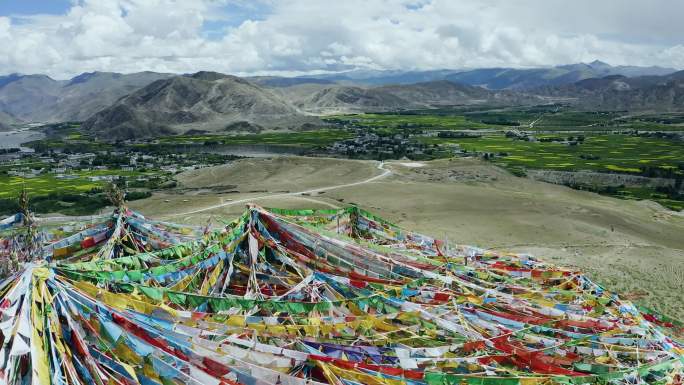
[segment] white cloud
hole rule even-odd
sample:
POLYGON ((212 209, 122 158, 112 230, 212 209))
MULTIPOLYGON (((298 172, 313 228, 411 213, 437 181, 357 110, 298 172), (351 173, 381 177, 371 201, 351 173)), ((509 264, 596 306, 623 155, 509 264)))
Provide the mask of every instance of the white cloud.
POLYGON ((209 70, 236 73, 337 70, 356 67, 396 69, 414 69, 554 65, 599 59, 615 64, 656 65, 684 68, 684 24, 677 19, 684 13, 684 2, 677 0, 606 0, 602 1, 530 0, 511 1, 505 0, 347 0, 343 1, 301 0, 264 0, 258 4, 237 0, 80 0, 64 16, 30 15, 21 19, 0 16, 0 72, 45 73, 61 78, 93 70, 128 72, 145 70, 179 72, 209 70), (262 7, 268 11, 234 24, 229 11, 237 6, 246 9, 262 7), (231 20, 223 29, 224 34, 207 39, 203 29, 207 22, 231 20))

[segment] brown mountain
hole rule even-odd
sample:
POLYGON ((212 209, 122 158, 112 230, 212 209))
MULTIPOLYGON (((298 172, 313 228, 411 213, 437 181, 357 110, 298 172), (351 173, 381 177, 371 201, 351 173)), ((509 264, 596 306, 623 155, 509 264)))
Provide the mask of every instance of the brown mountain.
POLYGON ((565 98, 573 102, 582 108, 606 110, 628 110, 635 111, 644 110, 667 111, 684 111, 684 70, 669 75, 661 76, 642 76, 629 78, 624 76, 616 75, 599 78, 586 79, 572 84, 556 87, 544 87, 532 91, 540 95, 557 98, 565 98))
POLYGON ((129 74, 124 74, 104 72, 85 73, 68 80, 56 80, 44 75, 12 75, 0 77, 0 110, 24 121, 41 122, 83 121, 95 113, 111 105, 118 99, 156 80, 167 78, 172 75, 149 72, 144 72, 129 74))
POLYGON ((414 104, 422 105, 424 107, 429 107, 449 105, 470 105, 477 104, 500 105, 513 105, 535 103, 542 101, 539 98, 522 93, 505 90, 488 90, 481 87, 455 83, 450 81, 442 80, 405 85, 384 86, 377 89, 378 90, 390 93, 414 104))
POLYGON ((269 128, 297 128, 306 122, 318 122, 316 118, 305 115, 274 93, 242 78, 211 72, 199 72, 192 75, 175 77, 157 81, 119 100, 111 106, 97 113, 85 122, 83 127, 104 137, 115 138, 149 137, 161 134, 172 134, 198 130, 213 132, 228 130, 251 125, 269 128), (250 124, 234 124, 239 122, 246 122, 250 124))
POLYGON ((291 93, 284 92, 287 95, 293 97, 294 103, 300 109, 313 113, 339 113, 369 111, 384 111, 393 109, 408 108, 414 104, 392 93, 376 88, 365 88, 353 86, 347 86, 335 85, 331 86, 321 87, 317 90, 308 85, 307 89, 311 92, 303 92, 296 96, 291 93))
POLYGON ((542 98, 507 90, 492 91, 480 87, 464 85, 442 80, 410 84, 403 84, 374 87, 365 87, 334 85, 320 85, 310 84, 279 88, 276 91, 293 101, 298 108, 313 113, 366 112, 383 111, 399 109, 426 108, 449 105, 467 105, 478 104, 501 105, 511 105, 537 103, 542 102, 542 98))

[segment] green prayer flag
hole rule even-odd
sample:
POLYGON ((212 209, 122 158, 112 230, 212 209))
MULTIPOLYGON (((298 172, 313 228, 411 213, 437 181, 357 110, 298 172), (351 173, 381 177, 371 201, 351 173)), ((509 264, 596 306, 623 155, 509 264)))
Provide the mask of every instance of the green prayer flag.
POLYGON ((156 288, 144 286, 139 286, 140 291, 152 300, 160 302, 163 300, 164 294, 164 290, 160 288, 156 288))

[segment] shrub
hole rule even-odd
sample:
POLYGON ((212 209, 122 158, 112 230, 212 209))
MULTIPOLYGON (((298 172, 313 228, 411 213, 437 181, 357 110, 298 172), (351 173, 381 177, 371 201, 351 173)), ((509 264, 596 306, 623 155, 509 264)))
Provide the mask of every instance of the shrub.
POLYGON ((127 192, 125 197, 127 201, 131 201, 143 199, 148 198, 152 196, 152 193, 148 191, 141 192, 137 191, 131 191, 127 192))

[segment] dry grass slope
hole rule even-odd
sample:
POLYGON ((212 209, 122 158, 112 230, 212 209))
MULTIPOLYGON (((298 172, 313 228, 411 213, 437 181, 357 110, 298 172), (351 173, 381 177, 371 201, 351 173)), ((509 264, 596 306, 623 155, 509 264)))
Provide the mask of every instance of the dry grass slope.
MULTIPOLYGON (((328 191, 322 194, 255 200, 260 205, 291 208, 339 206, 354 202, 405 227, 436 236, 447 236, 450 242, 530 253, 555 263, 578 267, 609 288, 620 291, 636 301, 683 320, 684 318, 684 217, 668 211, 653 203, 620 200, 549 184, 514 177, 491 165, 468 159, 453 159, 425 163, 423 167, 409 167, 397 162, 386 165, 394 172, 391 176, 367 184, 328 191)), ((182 185, 177 194, 156 195, 147 200, 133 202, 132 206, 149 215, 164 217, 233 200, 347 183, 367 178, 380 172, 374 162, 302 158, 245 159, 234 164, 182 174, 178 178, 182 185)), ((243 204, 235 204, 196 214, 173 217, 178 222, 206 223, 209 218, 229 218, 245 209, 243 204)))

